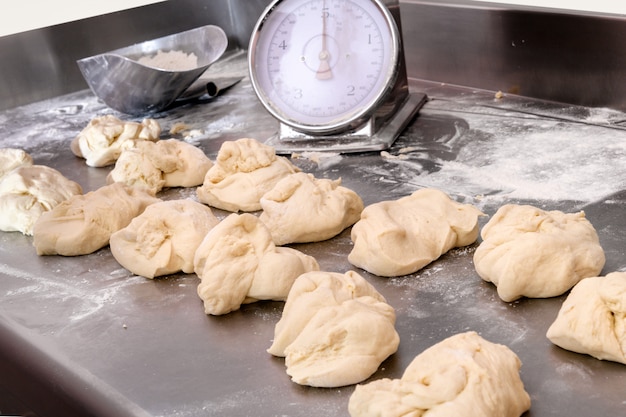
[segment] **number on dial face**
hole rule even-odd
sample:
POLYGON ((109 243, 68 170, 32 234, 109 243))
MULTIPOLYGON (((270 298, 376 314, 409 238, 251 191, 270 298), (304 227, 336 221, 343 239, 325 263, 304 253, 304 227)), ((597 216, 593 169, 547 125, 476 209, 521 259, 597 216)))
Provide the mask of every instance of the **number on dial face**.
POLYGON ((392 31, 385 16, 373 1, 336 0, 296 0, 282 2, 285 8, 271 14, 263 26, 267 38, 257 46, 255 67, 260 86, 267 98, 281 115, 300 124, 316 126, 350 118, 370 107, 377 101, 388 80, 389 70, 394 64, 392 31))

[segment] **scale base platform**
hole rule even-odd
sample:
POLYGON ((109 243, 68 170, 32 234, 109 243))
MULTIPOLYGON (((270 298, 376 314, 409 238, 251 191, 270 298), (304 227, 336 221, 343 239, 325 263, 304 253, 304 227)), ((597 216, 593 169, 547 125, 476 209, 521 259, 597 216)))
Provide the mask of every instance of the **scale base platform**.
POLYGON ((377 131, 372 134, 363 134, 358 132, 341 135, 328 135, 320 136, 304 135, 293 131, 289 128, 280 130, 283 132, 269 138, 264 144, 274 147, 277 154, 290 154, 300 152, 321 152, 354 153, 374 151, 380 151, 390 148, 397 138, 418 113, 420 108, 428 101, 426 94, 420 93, 409 93, 404 103, 394 115, 377 131), (284 131, 298 133, 293 136, 285 136, 284 131))

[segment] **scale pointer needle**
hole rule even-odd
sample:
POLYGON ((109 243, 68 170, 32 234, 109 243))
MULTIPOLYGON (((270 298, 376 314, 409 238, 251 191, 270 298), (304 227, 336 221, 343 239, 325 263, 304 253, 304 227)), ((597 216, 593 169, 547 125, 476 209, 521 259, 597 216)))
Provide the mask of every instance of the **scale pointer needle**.
POLYGON ((318 57, 319 61, 320 61, 318 69, 316 73, 316 78, 320 80, 326 80, 332 78, 332 74, 331 69, 329 62, 330 58, 330 54, 327 48, 327 34, 326 21, 328 13, 324 4, 322 16, 322 47, 318 57))

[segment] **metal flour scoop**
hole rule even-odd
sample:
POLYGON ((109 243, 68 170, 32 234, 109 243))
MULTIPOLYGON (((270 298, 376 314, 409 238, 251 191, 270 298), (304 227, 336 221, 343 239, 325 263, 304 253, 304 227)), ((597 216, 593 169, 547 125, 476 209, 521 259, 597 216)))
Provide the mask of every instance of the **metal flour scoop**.
POLYGON ((78 60, 77 63, 82 74, 93 93, 112 109, 134 116, 146 115, 163 110, 171 104, 225 52, 228 42, 225 32, 217 26, 208 25, 202 27, 163 37, 78 60), (197 58, 197 66, 181 69, 157 68, 151 62, 150 66, 138 61, 160 54, 169 52, 192 54, 197 58))

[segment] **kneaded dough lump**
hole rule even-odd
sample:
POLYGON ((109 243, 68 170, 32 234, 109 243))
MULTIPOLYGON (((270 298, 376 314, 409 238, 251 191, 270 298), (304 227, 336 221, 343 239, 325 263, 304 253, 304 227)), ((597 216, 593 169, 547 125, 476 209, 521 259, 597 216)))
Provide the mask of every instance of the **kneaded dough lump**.
POLYGON ((561 348, 575 352, 589 355, 601 360, 608 360, 626 364, 626 272, 612 272, 603 277, 590 277, 582 280, 574 286, 561 308, 556 319, 547 331, 547 336, 550 341, 561 348))
POLYGON ((259 218, 269 227, 276 245, 284 245, 290 243, 316 242, 330 239, 359 220, 363 207, 362 199, 353 191, 340 185, 342 180, 316 179, 313 175, 300 172, 288 176, 280 180, 273 189, 264 195, 261 199, 262 212, 259 218))
POLYGON ((279 180, 288 175, 301 171, 284 157, 276 155, 274 148, 250 138, 243 138, 235 141, 227 141, 223 143, 217 155, 215 163, 207 172, 202 186, 197 188, 197 196, 200 201, 213 207, 233 212, 243 211, 248 212, 261 210, 260 200, 263 195, 274 187, 279 180))
POLYGON ((529 205, 506 204, 499 209, 481 231, 482 240, 474 255, 474 267, 481 278, 496 285, 498 294, 503 301, 510 302, 525 296, 532 298, 546 298, 563 294, 583 278, 599 275, 605 263, 605 255, 593 226, 585 217, 584 212, 572 213, 564 213, 560 211, 545 211, 529 205))
POLYGON ((30 154, 21 149, 13 148, 0 148, 0 179, 14 169, 23 166, 28 166, 33 165, 33 159, 30 154))
POLYGON ((32 235, 34 225, 42 214, 52 209, 62 202, 73 196, 82 194, 82 187, 77 183, 68 179, 55 169, 42 165, 21 165, 0 178, 0 231, 18 231, 26 235, 32 235))
POLYGON ((466 246, 475 242, 478 236, 478 217, 484 214, 472 205, 457 203, 442 191, 434 189, 421 189, 408 196, 395 200, 372 204, 364 209, 359 220, 352 228, 351 235, 354 246, 348 257, 350 263, 371 273, 386 277, 406 275, 417 271, 438 258, 452 248, 466 246))
POLYGON ((155 142, 147 141, 126 142, 114 168, 107 176, 107 183, 120 182, 132 186, 139 186, 144 187, 154 194, 160 191, 165 187, 190 187, 202 185, 206 173, 213 164, 203 151, 195 146, 176 139, 168 139, 155 142))
POLYGON ((519 374, 521 363, 517 355, 506 346, 487 341, 474 332, 465 332, 450 337, 432 346, 416 357, 409 365, 400 379, 390 379, 386 378, 357 386, 350 398, 348 407, 351 417, 415 417, 426 416, 449 417, 518 417, 530 408, 531 402, 519 374))
POLYGON ((124 121, 112 115, 104 115, 92 119, 89 123, 74 139, 71 143, 70 148, 75 155, 85 159, 88 166, 95 167, 102 167, 114 164, 121 154, 124 143, 128 141, 139 141, 144 140, 155 141, 159 139, 161 128, 158 122, 153 119, 145 119, 140 123, 129 121, 124 121))
POLYGON ((84 194, 74 196, 64 201, 49 211, 42 214, 35 224, 33 234, 33 243, 38 255, 52 255, 75 256, 88 254, 108 245, 111 234, 125 227, 148 206, 161 200, 154 197, 143 189, 128 187, 120 183, 115 183, 84 194))
POLYGON ((395 329, 395 311, 378 291, 355 271, 349 271, 344 274, 330 272, 317 271, 304 274, 297 278, 290 291, 280 320, 276 325, 274 340, 268 352, 276 356, 285 357, 286 372, 296 384, 318 387, 339 387, 361 382, 371 376, 385 359, 397 351, 399 343, 399 336, 395 329))
POLYGON ((207 233, 219 222, 208 206, 191 200, 185 199, 158 202, 150 205, 138 216, 133 219, 129 225, 113 233, 110 238, 110 249, 115 259, 125 268, 135 274, 149 278, 172 274, 178 272, 193 273, 195 252, 207 233))
POLYGON ((194 269, 201 281, 197 289, 199 297, 203 300, 205 312, 212 315, 221 315, 239 309, 242 304, 263 300, 284 301, 295 279, 303 273, 320 269, 314 258, 292 248, 276 247, 266 226, 254 215, 248 213, 238 214, 234 212, 209 231, 196 251, 194 262, 194 269))

